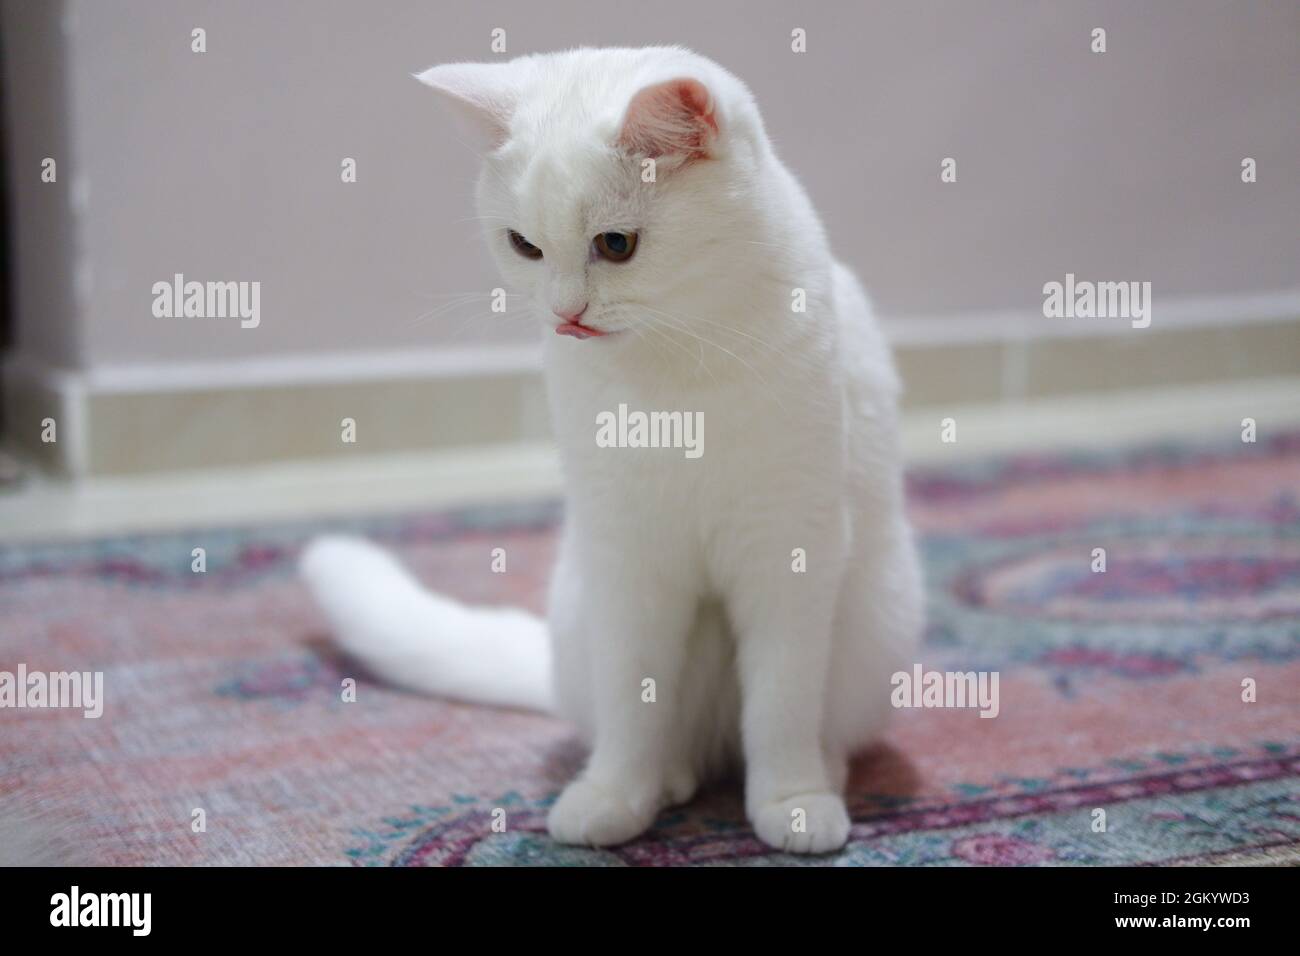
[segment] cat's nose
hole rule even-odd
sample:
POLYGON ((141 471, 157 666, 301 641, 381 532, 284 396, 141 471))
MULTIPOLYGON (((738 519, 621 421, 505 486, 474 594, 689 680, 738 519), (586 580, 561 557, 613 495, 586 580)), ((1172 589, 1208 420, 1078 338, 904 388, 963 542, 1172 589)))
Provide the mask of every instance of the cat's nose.
POLYGON ((553 313, 565 322, 577 323, 589 305, 585 303, 577 310, 561 308, 554 308, 553 313))

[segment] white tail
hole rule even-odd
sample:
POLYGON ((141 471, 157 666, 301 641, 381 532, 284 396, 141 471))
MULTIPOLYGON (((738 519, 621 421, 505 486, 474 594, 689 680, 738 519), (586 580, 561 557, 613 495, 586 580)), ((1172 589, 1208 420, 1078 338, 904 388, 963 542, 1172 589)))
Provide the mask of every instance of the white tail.
POLYGON ((336 642, 380 679, 411 690, 472 702, 545 711, 551 710, 550 662, 545 623, 534 615, 510 608, 472 608, 425 590, 391 555, 361 539, 329 536, 312 541, 301 556, 300 572, 330 621, 336 642))

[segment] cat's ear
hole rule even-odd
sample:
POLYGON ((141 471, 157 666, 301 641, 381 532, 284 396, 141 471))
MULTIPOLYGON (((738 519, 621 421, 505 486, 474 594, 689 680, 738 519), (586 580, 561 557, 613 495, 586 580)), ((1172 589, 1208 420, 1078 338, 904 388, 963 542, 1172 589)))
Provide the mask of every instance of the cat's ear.
POLYGON ((510 63, 453 63, 436 66, 413 76, 421 82, 443 94, 460 118, 492 148, 499 146, 507 139, 509 123, 517 102, 518 76, 510 63))
POLYGON ((703 83, 693 78, 682 77, 644 87, 633 96, 625 113, 617 140, 619 146, 632 154, 654 158, 672 158, 683 162, 708 158, 718 135, 719 128, 713 96, 703 83))

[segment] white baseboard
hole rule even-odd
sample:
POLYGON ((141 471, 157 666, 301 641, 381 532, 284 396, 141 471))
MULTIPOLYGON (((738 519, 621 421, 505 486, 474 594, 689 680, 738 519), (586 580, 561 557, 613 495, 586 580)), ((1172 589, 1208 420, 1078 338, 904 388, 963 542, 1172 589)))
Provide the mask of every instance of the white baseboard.
POLYGON ((1049 319, 1037 310, 988 310, 932 315, 885 316, 881 319, 895 346, 931 346, 1083 338, 1107 336, 1122 337, 1137 331, 1178 331, 1291 321, 1300 319, 1300 289, 1258 293, 1188 296, 1156 301, 1150 330, 1134 330, 1128 320, 1093 318, 1049 319))
POLYGON ((146 363, 106 366, 74 373, 86 391, 97 394, 148 393, 341 384, 369 381, 378 382, 418 379, 525 374, 541 371, 540 345, 526 346, 487 346, 352 353, 333 352, 176 363, 146 363))

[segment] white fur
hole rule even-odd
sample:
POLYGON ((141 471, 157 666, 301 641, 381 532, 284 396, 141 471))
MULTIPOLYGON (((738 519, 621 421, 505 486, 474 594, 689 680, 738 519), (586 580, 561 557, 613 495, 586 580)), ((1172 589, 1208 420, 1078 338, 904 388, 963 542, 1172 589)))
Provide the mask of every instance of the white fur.
POLYGON ((809 198, 772 151, 755 104, 743 84, 711 61, 677 48, 579 50, 491 65, 436 67, 420 77, 471 111, 489 146, 477 195, 492 248, 508 281, 529 292, 546 330, 545 377, 566 480, 566 514, 546 626, 516 611, 470 609, 422 591, 392 560, 363 543, 334 539, 312 545, 302 566, 344 646, 388 679, 434 693, 553 710, 572 721, 593 745, 587 768, 562 794, 549 815, 550 833, 565 842, 607 845, 637 837, 664 806, 689 800, 701 781, 732 765, 744 766, 747 812, 761 840, 792 852, 826 852, 844 845, 850 828, 842 797, 849 755, 879 735, 889 712, 890 675, 912 661, 924 605, 918 561, 904 511, 896 408, 898 385, 889 353, 855 276, 834 260, 809 198), (680 118, 625 115, 637 92, 682 77, 704 84, 717 128, 704 159, 664 153, 655 184, 641 183, 641 159, 615 146, 625 125, 680 136, 680 118), (597 448, 596 416, 623 403, 643 411, 703 412, 707 442, 701 459, 686 459, 679 449, 597 448), (641 239, 632 259, 614 264, 591 256, 591 237, 608 230, 637 231, 641 239), (561 312, 585 303, 584 324, 617 334, 581 341, 551 334, 561 312), (507 226, 543 250, 542 260, 527 260, 508 246, 507 226), (795 288, 806 290, 807 312, 791 311, 795 288), (642 701, 644 679, 655 680, 656 702, 642 701), (792 571, 795 548, 806 553, 806 573, 792 571))

